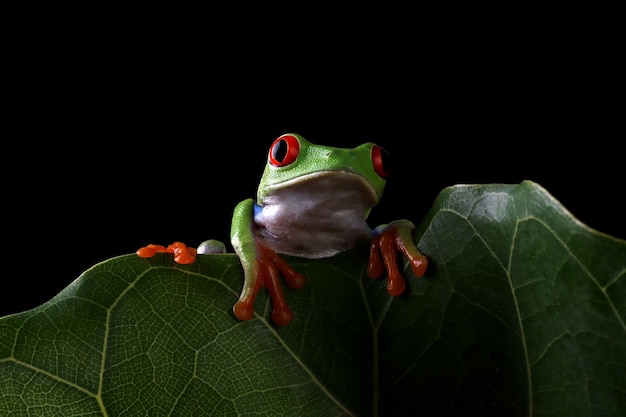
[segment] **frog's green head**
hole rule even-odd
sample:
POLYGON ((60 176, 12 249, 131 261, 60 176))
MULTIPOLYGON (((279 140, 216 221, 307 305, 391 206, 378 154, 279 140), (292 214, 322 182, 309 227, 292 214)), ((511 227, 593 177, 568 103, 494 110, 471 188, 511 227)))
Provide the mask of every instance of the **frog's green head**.
POLYGON ((292 133, 279 136, 272 144, 269 150, 267 164, 260 182, 257 198, 261 204, 270 196, 280 191, 297 190, 307 196, 307 191, 317 191, 321 187, 326 187, 330 193, 335 187, 338 192, 344 187, 359 188, 369 208, 373 207, 381 198, 390 166, 387 152, 382 148, 372 143, 365 143, 354 148, 342 148, 314 145, 299 135, 292 133))

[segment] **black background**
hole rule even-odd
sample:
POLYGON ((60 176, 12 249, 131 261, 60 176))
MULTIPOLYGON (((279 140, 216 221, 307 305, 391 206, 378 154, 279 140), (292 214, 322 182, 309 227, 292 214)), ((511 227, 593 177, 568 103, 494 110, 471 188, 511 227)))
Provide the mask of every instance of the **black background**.
POLYGON ((38 36, 16 51, 8 66, 11 71, 8 120, 3 151, 4 264, 0 300, 0 316, 33 308, 55 295, 88 268, 111 257, 129 253, 148 243, 167 244, 177 240, 194 246, 209 237, 228 241, 231 212, 239 200, 254 196, 270 143, 283 132, 297 132, 316 144, 344 147, 372 141, 388 149, 394 165, 383 197, 369 218, 372 226, 401 217, 418 222, 444 187, 461 183, 517 183, 528 178, 542 185, 580 221, 595 229, 623 239, 626 235, 623 208, 624 181, 623 114, 614 99, 623 100, 623 75, 616 56, 594 31, 577 26, 568 31, 540 31, 522 24, 509 31, 505 25, 487 30, 469 26, 451 33, 441 26, 437 32, 422 31, 417 23, 396 33, 374 31, 370 36, 348 34, 329 43, 314 36, 308 43, 292 43, 284 25, 275 32, 277 38, 261 41, 250 35, 235 43, 224 31, 174 33, 167 29, 113 38, 110 26, 102 33, 57 30, 54 36, 38 36))

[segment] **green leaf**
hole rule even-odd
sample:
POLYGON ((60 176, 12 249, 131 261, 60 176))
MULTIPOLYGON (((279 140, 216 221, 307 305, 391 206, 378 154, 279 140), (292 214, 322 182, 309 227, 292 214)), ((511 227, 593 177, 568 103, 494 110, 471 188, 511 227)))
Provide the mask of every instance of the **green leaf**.
POLYGON ((128 254, 93 266, 57 296, 38 308, 0 319, 0 415, 23 416, 210 416, 246 415, 265 416, 387 416, 394 415, 619 416, 626 408, 626 242, 585 227, 540 186, 529 181, 516 185, 461 185, 444 189, 415 233, 420 248, 430 259, 429 273, 422 279, 409 275, 407 294, 394 298, 385 293, 385 280, 365 277, 366 245, 327 260, 286 259, 308 278, 306 287, 286 294, 297 318, 289 326, 275 327, 268 316, 271 306, 264 291, 257 301, 257 316, 249 322, 236 321, 231 311, 242 284, 242 269, 234 254, 200 256, 194 265, 178 265, 166 254, 147 260, 128 254))

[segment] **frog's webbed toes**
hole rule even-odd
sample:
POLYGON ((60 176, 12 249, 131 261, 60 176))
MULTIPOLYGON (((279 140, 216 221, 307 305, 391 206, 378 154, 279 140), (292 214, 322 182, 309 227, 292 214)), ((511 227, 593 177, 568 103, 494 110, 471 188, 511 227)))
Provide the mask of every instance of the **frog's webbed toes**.
POLYGON ((289 307, 285 305, 286 308, 277 308, 275 305, 272 312, 272 320, 275 324, 279 326, 283 326, 288 324, 292 321, 294 317, 294 313, 289 307))
POLYGON ((410 264, 414 274, 418 277, 422 277, 425 273, 427 269, 428 265, 428 258, 422 254, 418 253, 412 258, 410 258, 410 264))
POLYGON ((295 270, 286 262, 282 258, 273 252, 268 255, 271 259, 273 266, 279 270, 283 277, 287 286, 292 289, 296 290, 301 288, 306 284, 306 279, 304 275, 300 273, 295 270))
POLYGON ((367 270, 368 277, 377 278, 381 276, 386 268, 388 277, 387 288, 388 293, 394 296, 402 294, 406 287, 405 278, 399 270, 397 256, 398 252, 402 253, 409 261, 412 271, 418 278, 425 274, 428 264, 428 259, 417 248, 413 240, 411 231, 413 227, 412 223, 404 220, 394 222, 386 227, 378 229, 380 233, 372 239, 370 250, 370 259, 367 270))
POLYGON ((270 258, 256 261, 256 266, 254 272, 247 276, 242 292, 238 300, 233 307, 233 314, 240 320, 250 320, 254 315, 254 308, 255 302, 258 292, 262 286, 266 286, 272 302, 272 319, 274 323, 280 326, 288 324, 293 320, 294 316, 293 312, 286 301, 279 282, 280 279, 278 270, 270 258))
POLYGON ((240 320, 245 321, 249 320, 253 317, 254 313, 254 302, 247 302, 243 300, 238 300, 233 307, 233 312, 236 317, 240 320))
POLYGON ((197 252, 195 248, 191 247, 187 247, 184 243, 180 242, 175 242, 167 247, 171 247, 173 252, 175 261, 181 264, 191 264, 195 262, 197 252))
POLYGON ((233 311, 236 317, 241 320, 250 320, 254 315, 254 306, 257 295, 261 287, 265 286, 271 299, 272 307, 272 321, 279 326, 287 325, 293 320, 294 315, 285 298, 281 283, 281 274, 287 286, 292 289, 300 289, 306 282, 304 275, 294 270, 277 254, 272 250, 261 245, 256 246, 256 258, 252 261, 244 263, 244 285, 238 300, 233 307, 233 311))
POLYGON ((266 287, 272 301, 272 319, 275 324, 282 326, 289 324, 293 320, 294 315, 285 298, 280 282, 280 275, 282 275, 288 287, 295 289, 301 288, 305 283, 305 277, 293 269, 277 254, 273 251, 259 244, 258 249, 260 255, 258 265, 258 277, 266 287))
POLYGON ((157 253, 170 253, 174 255, 174 259, 177 263, 184 264, 191 264, 195 262, 197 252, 195 248, 187 247, 183 242, 174 242, 166 247, 161 245, 150 244, 137 250, 136 253, 139 257, 146 258, 151 258, 157 253))
POLYGON ((137 255, 142 258, 149 258, 153 257, 156 253, 166 253, 168 252, 165 246, 152 244, 147 245, 147 246, 139 248, 136 252, 137 255))

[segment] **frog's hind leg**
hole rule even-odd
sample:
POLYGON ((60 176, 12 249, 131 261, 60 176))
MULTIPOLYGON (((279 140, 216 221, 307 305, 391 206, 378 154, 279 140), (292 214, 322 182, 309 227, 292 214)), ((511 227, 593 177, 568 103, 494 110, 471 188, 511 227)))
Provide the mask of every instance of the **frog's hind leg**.
POLYGON ((181 242, 174 242, 166 247, 159 245, 150 244, 137 250, 136 253, 139 257, 146 258, 151 258, 157 253, 172 253, 176 262, 182 264, 191 264, 195 262, 197 252, 195 248, 189 247, 181 242))

